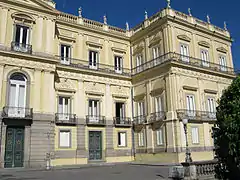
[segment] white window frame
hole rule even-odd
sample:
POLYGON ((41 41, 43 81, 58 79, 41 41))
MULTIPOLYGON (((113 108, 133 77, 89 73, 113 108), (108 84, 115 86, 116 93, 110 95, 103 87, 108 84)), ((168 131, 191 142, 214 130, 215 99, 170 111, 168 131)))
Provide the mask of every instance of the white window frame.
POLYGON ((89 64, 89 68, 94 69, 98 69, 99 57, 99 52, 95 50, 89 50, 88 52, 89 64), (90 62, 90 53, 91 55, 92 60, 90 62), (95 57, 96 57, 96 59, 92 59, 95 57), (97 56, 94 55, 95 53, 96 55, 97 56))
POLYGON ((125 132, 118 132, 117 136, 118 134, 118 147, 126 147, 127 145, 127 133, 125 132))
POLYGON ((141 54, 137 54, 136 57, 136 66, 137 72, 141 72, 143 69, 142 65, 143 63, 143 57, 142 52, 141 54))
POLYGON ((158 146, 160 146, 164 144, 164 140, 163 129, 161 128, 157 130, 156 131, 156 141, 158 146))
POLYGON ((96 99, 89 99, 88 102, 88 111, 89 121, 92 122, 99 122, 99 119, 101 114, 100 109, 101 111, 101 104, 100 100, 96 99), (96 108, 95 106, 96 103, 96 108), (90 105, 91 103, 91 107, 90 105))
POLYGON ((120 73, 121 75, 123 68, 123 57, 121 56, 115 55, 114 58, 114 63, 115 71, 116 73, 120 73))
POLYGON ((65 129, 60 129, 59 132, 59 148, 71 148, 71 140, 72 138, 71 137, 72 133, 71 135, 71 130, 65 129), (63 133, 67 133, 68 135, 68 139, 66 144, 66 142, 62 143, 64 142, 61 140, 62 135, 61 134, 63 133))
POLYGON ((208 115, 210 118, 216 118, 216 103, 215 98, 212 97, 208 97, 207 100, 208 115))
MULTIPOLYGON (((15 100, 14 105, 10 105, 13 106, 13 107, 8 110, 8 116, 11 117, 25 117, 26 98, 27 82, 26 78, 23 75, 22 76, 23 77, 24 77, 25 81, 14 80, 10 79, 10 89, 11 87, 11 85, 15 85, 16 89, 15 94, 15 100), (24 92, 23 99, 24 97, 23 107, 19 107, 19 98, 20 98, 19 96, 20 86, 24 86, 24 92)), ((12 97, 9 97, 9 101, 11 98, 12 97)), ((21 75, 18 75, 20 76, 21 76, 21 75)), ((11 89, 9 90, 11 91, 11 89)), ((11 93, 10 94, 11 96, 11 93)))
POLYGON ((181 43, 180 44, 180 50, 181 60, 185 62, 189 62, 190 58, 189 60, 190 53, 189 55, 189 45, 181 43))
POLYGON ((61 62, 62 64, 66 64, 69 65, 70 64, 71 56, 71 49, 72 49, 70 45, 62 44, 60 44, 60 54, 61 62), (63 57, 62 54, 62 46, 63 48, 63 57), (69 53, 67 55, 67 48, 68 50, 69 53))
POLYGON ((192 142, 192 144, 199 144, 199 128, 197 127, 191 127, 192 142))
POLYGON ((196 114, 196 110, 195 99, 194 95, 188 94, 186 96, 186 101, 187 115, 191 117, 194 117, 196 114))
POLYGON ((14 45, 13 47, 15 51, 24 52, 28 52, 29 48, 28 45, 29 47, 30 41, 30 27, 18 24, 16 24, 15 27, 14 41, 14 45), (26 43, 23 43, 23 32, 25 28, 27 30, 26 37, 26 43), (17 30, 18 26, 20 29, 19 42, 17 42, 16 38, 17 34, 17 30))
POLYGON ((220 69, 222 71, 227 71, 227 60, 225 55, 219 55, 219 59, 220 69))
POLYGON ((202 63, 202 65, 205 67, 209 67, 210 63, 209 62, 209 54, 208 50, 202 49, 201 50, 201 54, 200 52, 202 63))
POLYGON ((139 132, 138 135, 138 146, 140 147, 144 147, 145 146, 145 142, 144 133, 143 131, 141 132, 139 132))
POLYGON ((59 95, 58 98, 58 106, 59 120, 64 121, 68 121, 70 120, 71 108, 72 110, 71 105, 71 97, 67 96, 63 96, 59 95), (60 98, 62 98, 62 112, 60 112, 60 98), (67 101, 67 109, 65 109, 65 104, 67 101))
POLYGON ((122 119, 123 121, 126 116, 126 104, 123 102, 115 102, 115 115, 117 115, 116 109, 116 105, 118 104, 122 104, 122 106, 120 108, 120 118, 119 116, 120 120, 121 123, 122 119))

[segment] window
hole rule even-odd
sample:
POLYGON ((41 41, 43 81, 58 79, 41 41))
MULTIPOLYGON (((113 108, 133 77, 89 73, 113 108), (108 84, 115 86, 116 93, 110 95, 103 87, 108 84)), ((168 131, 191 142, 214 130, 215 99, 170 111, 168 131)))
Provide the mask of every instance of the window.
POLYGON ((13 42, 13 48, 15 51, 28 52, 31 50, 29 44, 30 35, 30 31, 29 27, 18 25, 16 25, 15 32, 15 42, 13 42))
POLYGON ((71 140, 71 134, 70 130, 60 130, 59 135, 59 147, 62 148, 70 148, 71 146, 71 142, 70 144, 71 140))
POLYGON ((223 71, 227 71, 227 66, 226 57, 224 56, 219 56, 220 70, 223 71))
POLYGON ((157 96, 159 97, 155 97, 155 111, 158 112, 163 112, 164 111, 163 108, 163 97, 161 96, 157 96))
POLYGON ((123 58, 119 56, 115 56, 114 58, 115 62, 115 72, 120 73, 122 73, 123 62, 123 58))
POLYGON ((207 50, 201 50, 201 54, 202 64, 204 66, 209 67, 209 54, 207 50))
POLYGON ((89 120, 91 122, 97 122, 99 121, 100 111, 100 104, 99 100, 89 100, 89 106, 88 110, 89 120))
POLYGON ((195 103, 194 96, 192 95, 188 95, 186 96, 186 100, 187 110, 188 116, 195 116, 195 103))
POLYGON ((189 62, 189 50, 188 45, 182 44, 180 44, 180 52, 182 61, 189 62))
POLYGON ((208 114, 210 118, 215 118, 216 117, 216 113, 215 100, 214 98, 210 98, 210 96, 207 100, 207 105, 209 114, 208 114))
POLYGON ((157 59, 160 55, 160 49, 157 45, 157 47, 153 47, 152 50, 152 54, 154 61, 154 65, 157 65, 159 62, 159 60, 157 59))
POLYGON ((8 116, 11 117, 25 117, 26 96, 27 82, 27 81, 26 77, 22 74, 18 73, 15 73, 11 75, 10 80, 10 90, 9 101, 9 105, 8 116))
POLYGON ((144 123, 145 119, 144 115, 145 117, 145 106, 144 102, 138 102, 137 105, 137 122, 140 123, 144 123))
POLYGON ((71 106, 70 101, 70 97, 61 97, 60 95, 58 103, 58 108, 59 120, 69 120, 70 116, 71 108, 70 110, 71 106))
POLYGON ((98 62, 99 60, 99 56, 98 52, 94 51, 89 51, 89 67, 93 69, 97 69, 98 62))
POLYGON ((162 129, 158 129, 156 132, 157 141, 157 145, 163 145, 163 130, 162 129))
POLYGON ((125 104, 124 103, 116 102, 115 106, 116 110, 115 108, 116 118, 118 122, 119 123, 123 122, 124 124, 125 112, 125 104))
POLYGON ((140 54, 136 56, 136 62, 137 72, 140 72, 144 69, 140 66, 143 64, 142 54, 140 54))
POLYGON ((138 144, 140 147, 144 146, 144 132, 140 132, 139 134, 138 132, 138 144))
POLYGON ((192 129, 192 143, 194 144, 198 144, 199 142, 199 131, 198 127, 192 127, 191 131, 192 129))
POLYGON ((61 63, 64 64, 70 64, 71 52, 71 47, 67 45, 61 45, 61 63))
POLYGON ((126 132, 118 132, 118 146, 122 147, 126 147, 126 132))

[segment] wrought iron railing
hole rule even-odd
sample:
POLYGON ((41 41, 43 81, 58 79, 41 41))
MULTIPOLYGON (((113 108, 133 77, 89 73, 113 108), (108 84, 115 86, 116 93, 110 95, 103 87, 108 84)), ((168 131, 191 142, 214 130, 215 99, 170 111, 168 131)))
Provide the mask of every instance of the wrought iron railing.
POLYGON ((166 112, 163 111, 159 112, 151 113, 151 116, 149 121, 152 122, 165 120, 166 118, 166 112))
POLYGON ((64 113, 56 113, 55 116, 55 123, 58 124, 75 124, 77 123, 77 119, 76 114, 64 113))
POLYGON ((105 116, 97 116, 87 115, 86 118, 86 124, 89 125, 105 125, 106 123, 105 116))
POLYGON ((182 64, 190 65, 196 67, 198 67, 211 70, 225 73, 234 75, 235 73, 234 69, 231 67, 225 66, 218 64, 206 61, 204 61, 201 59, 191 57, 182 55, 177 53, 169 52, 169 53, 159 56, 159 57, 145 63, 132 69, 132 75, 134 75, 140 73, 144 71, 155 67, 163 64, 166 62, 174 62, 172 61, 178 62, 182 64))
POLYGON ((200 120, 215 121, 216 119, 216 112, 203 111, 191 110, 183 109, 185 110, 177 110, 177 114, 179 119, 183 119, 186 118, 192 120, 200 120))
POLYGON ((12 42, 11 45, 12 52, 13 51, 25 53, 32 54, 32 45, 22 43, 16 42, 12 42))
POLYGON ((72 67, 83 69, 88 69, 96 71, 105 72, 113 74, 118 74, 126 76, 131 76, 131 70, 127 68, 117 68, 114 66, 98 63, 93 63, 95 62, 90 63, 89 61, 76 59, 67 57, 63 57, 57 56, 55 57, 60 59, 60 64, 72 67))
POLYGON ((32 108, 18 107, 14 107, 6 106, 3 108, 2 117, 5 118, 11 118, 26 119, 32 119, 33 117, 33 110, 32 108))
POLYGON ((147 119, 146 115, 140 115, 142 116, 137 116, 133 118, 133 123, 137 125, 140 124, 142 124, 147 123, 147 119))
POLYGON ((115 126, 131 126, 132 122, 131 124, 131 118, 127 117, 114 117, 114 122, 115 126))

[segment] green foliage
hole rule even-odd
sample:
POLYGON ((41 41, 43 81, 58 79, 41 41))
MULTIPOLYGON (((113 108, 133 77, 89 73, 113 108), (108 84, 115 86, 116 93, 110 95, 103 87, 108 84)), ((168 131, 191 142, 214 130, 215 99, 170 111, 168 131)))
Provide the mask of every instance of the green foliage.
POLYGON ((222 179, 226 179, 235 180, 240 179, 240 77, 237 77, 232 83, 227 90, 225 90, 219 102, 219 106, 217 108, 217 122, 216 127, 214 131, 213 136, 215 140, 215 153, 218 160, 218 164, 216 168, 216 172, 217 178, 222 179))

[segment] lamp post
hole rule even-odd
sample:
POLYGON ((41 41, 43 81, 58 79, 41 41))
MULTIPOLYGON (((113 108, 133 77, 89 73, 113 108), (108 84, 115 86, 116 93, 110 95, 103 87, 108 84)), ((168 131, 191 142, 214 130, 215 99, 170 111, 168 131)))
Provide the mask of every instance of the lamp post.
POLYGON ((183 119, 182 122, 183 122, 185 135, 186 141, 186 153, 185 162, 187 163, 191 163, 192 161, 191 154, 190 150, 188 146, 188 142, 187 129, 188 119, 183 119))

